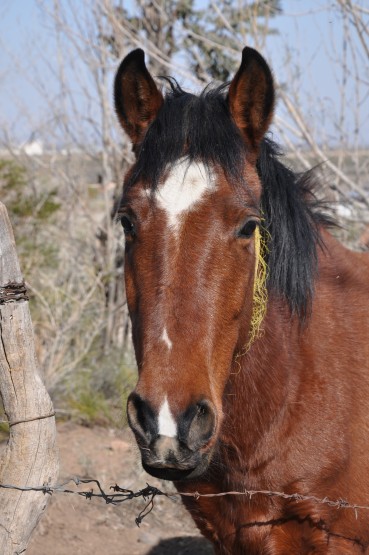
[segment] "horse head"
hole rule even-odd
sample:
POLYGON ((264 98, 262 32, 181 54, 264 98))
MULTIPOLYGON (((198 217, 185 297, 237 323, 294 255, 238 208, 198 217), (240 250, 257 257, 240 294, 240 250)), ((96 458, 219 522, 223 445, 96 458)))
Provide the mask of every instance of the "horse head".
POLYGON ((128 419, 141 451, 143 466, 152 475, 167 479, 180 480, 202 475, 209 465, 223 421, 224 397, 234 359, 257 331, 253 322, 260 255, 260 228, 263 216, 260 204, 261 185, 256 165, 261 143, 271 121, 274 104, 274 89, 271 71, 262 56, 251 48, 244 48, 240 67, 228 87, 209 88, 197 96, 185 92, 171 79, 171 91, 163 96, 146 67, 142 49, 134 50, 121 63, 115 79, 115 106, 121 124, 131 140, 136 159, 125 179, 122 198, 118 212, 125 234, 125 284, 139 377, 137 385, 128 400, 128 419))

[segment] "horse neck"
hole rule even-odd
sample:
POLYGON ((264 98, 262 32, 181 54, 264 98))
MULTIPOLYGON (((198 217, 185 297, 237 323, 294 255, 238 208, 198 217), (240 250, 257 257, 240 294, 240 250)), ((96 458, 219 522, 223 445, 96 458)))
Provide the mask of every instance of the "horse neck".
POLYGON ((245 460, 246 464, 253 465, 252 457, 258 457, 258 450, 254 448, 261 442, 272 445, 278 434, 278 427, 283 425, 286 407, 296 399, 299 385, 299 360, 298 353, 301 328, 298 319, 291 316, 287 307, 276 299, 271 297, 268 303, 268 308, 263 325, 263 334, 253 344, 246 354, 235 357, 232 369, 225 393, 224 402, 223 444, 231 445, 246 458, 250 454, 250 460, 245 460))
MULTIPOLYGON (((315 285, 315 295, 313 301, 312 312, 303 323, 297 315, 291 315, 287 300, 277 295, 269 294, 267 311, 261 328, 262 332, 245 354, 235 355, 225 397, 226 413, 225 430, 227 426, 227 419, 237 426, 236 419, 243 419, 241 436, 250 438, 250 442, 254 444, 270 430, 272 425, 277 426, 284 416, 288 406, 296 403, 307 360, 312 355, 306 345, 314 325, 314 304, 316 296, 322 296, 320 290, 329 287, 332 280, 331 276, 342 275, 353 270, 347 268, 351 263, 347 262, 348 252, 338 241, 323 229, 320 229, 325 249, 318 249, 319 272, 315 285)), ((250 327, 246 320, 239 336, 248 337, 242 332, 250 327)), ((327 300, 327 291, 322 297, 327 300)))
MULTIPOLYGON (((319 418, 314 420, 314 414, 326 414, 326 418, 348 421, 349 417, 342 409, 332 415, 328 409, 340 400, 346 399, 346 410, 352 413, 355 407, 349 404, 351 382, 361 385, 362 391, 369 391, 369 380, 362 370, 366 367, 368 356, 367 340, 369 329, 367 313, 369 259, 366 254, 350 252, 330 235, 323 232, 324 249, 319 249, 319 271, 316 279, 312 310, 306 322, 302 324, 296 316, 292 318, 286 302, 270 295, 267 312, 263 325, 263 335, 255 341, 248 352, 243 356, 235 358, 224 396, 224 416, 221 439, 223 468, 240 468, 229 478, 242 485, 245 474, 244 469, 265 468, 266 476, 267 460, 274 460, 298 425, 301 434, 310 430, 312 443, 320 428, 319 418), (352 345, 362 345, 361 349, 353 349, 352 345), (324 396, 315 395, 324 388, 324 396), (350 372, 346 372, 349 360, 351 365, 350 372)), ((252 479, 252 473, 247 473, 248 479, 252 479)), ((363 403, 357 402, 358 410, 363 403)))

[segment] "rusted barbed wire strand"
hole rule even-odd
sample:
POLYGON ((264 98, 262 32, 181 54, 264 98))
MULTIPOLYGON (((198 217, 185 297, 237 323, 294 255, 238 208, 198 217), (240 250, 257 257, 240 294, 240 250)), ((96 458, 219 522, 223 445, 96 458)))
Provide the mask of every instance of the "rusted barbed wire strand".
POLYGON ((296 493, 289 494, 277 491, 261 490, 230 491, 224 492, 202 494, 198 492, 189 493, 187 492, 164 492, 157 488, 148 484, 142 489, 135 491, 115 485, 109 488, 115 493, 106 493, 97 479, 84 479, 76 477, 69 479, 62 483, 54 486, 47 485, 37 486, 17 486, 9 484, 0 484, 0 488, 22 491, 39 491, 45 494, 61 493, 77 495, 86 499, 101 498, 108 504, 117 505, 130 500, 141 497, 147 503, 135 519, 137 525, 139 526, 144 518, 154 509, 154 499, 158 496, 164 496, 168 498, 181 497, 192 497, 197 500, 202 497, 207 498, 229 496, 244 496, 250 499, 257 495, 261 495, 269 497, 277 497, 297 502, 304 501, 309 501, 318 504, 323 504, 340 509, 349 509, 354 510, 357 519, 357 511, 362 510, 369 510, 369 505, 351 504, 346 500, 342 499, 333 500, 327 497, 321 498, 311 495, 304 495, 296 493), (86 491, 77 491, 65 488, 72 482, 77 486, 84 484, 95 484, 98 490, 96 493, 93 489, 86 491))
MULTIPOLYGON (((0 484, 0 488, 21 491, 39 491, 45 494, 61 493, 68 494, 75 494, 89 500, 93 498, 102 498, 108 504, 117 505, 129 500, 141 497, 148 502, 135 519, 137 526, 139 526, 144 518, 154 509, 154 500, 157 495, 165 496, 170 498, 172 494, 164 492, 153 486, 147 484, 145 488, 135 491, 121 487, 117 485, 109 487, 116 493, 106 493, 103 489, 99 481, 95 479, 83 479, 75 477, 69 479, 62 483, 54 486, 47 485, 37 486, 17 486, 9 484, 0 484), (77 486, 81 484, 95 484, 100 492, 96 493, 91 489, 88 491, 74 491, 65 487, 72 482, 77 486)), ((180 495, 175 492, 173 495, 180 495)))

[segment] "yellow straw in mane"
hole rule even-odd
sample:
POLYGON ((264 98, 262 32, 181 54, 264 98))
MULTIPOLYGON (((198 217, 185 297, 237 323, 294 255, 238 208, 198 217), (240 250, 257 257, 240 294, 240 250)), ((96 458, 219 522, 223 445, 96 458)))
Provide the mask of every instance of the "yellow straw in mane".
POLYGON ((255 272, 253 290, 253 307, 248 342, 246 346, 246 352, 248 351, 254 341, 262 335, 263 331, 261 325, 265 316, 267 308, 268 294, 266 285, 268 274, 268 267, 265 258, 267 250, 266 242, 261 233, 259 227, 256 227, 255 234, 255 272))
POLYGON ((268 267, 265 259, 268 249, 266 241, 260 231, 259 225, 255 231, 255 271, 253 289, 253 306, 248 340, 241 352, 236 355, 235 360, 239 367, 237 374, 242 369, 238 359, 249 351, 255 340, 262 336, 263 332, 262 325, 267 309, 268 293, 266 284, 268 275, 268 267))

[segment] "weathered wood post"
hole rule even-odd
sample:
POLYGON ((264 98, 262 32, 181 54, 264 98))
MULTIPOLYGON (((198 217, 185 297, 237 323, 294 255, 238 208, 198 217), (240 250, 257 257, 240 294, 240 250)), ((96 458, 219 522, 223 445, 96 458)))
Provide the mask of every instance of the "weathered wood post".
MULTIPOLYGON (((6 450, 0 462, 0 485, 9 484, 21 487, 51 485, 56 483, 59 465, 56 443, 56 431, 53 405, 40 376, 35 354, 33 330, 24 283, 17 256, 12 228, 4 205, 0 201, 0 391, 10 427, 10 435, 6 450)), ((25 552, 30 536, 47 504, 49 496, 41 491, 21 491, 0 488, 0 555, 18 555, 25 552)))

